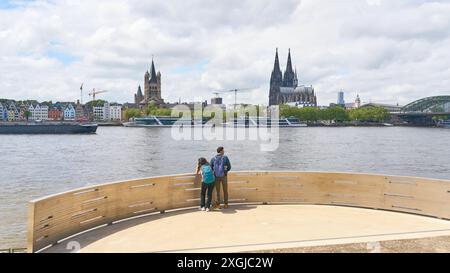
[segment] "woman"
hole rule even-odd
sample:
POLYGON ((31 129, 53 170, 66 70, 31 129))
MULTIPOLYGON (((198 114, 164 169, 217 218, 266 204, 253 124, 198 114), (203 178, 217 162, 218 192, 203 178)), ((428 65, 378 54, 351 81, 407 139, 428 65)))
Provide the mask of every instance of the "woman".
POLYGON ((206 159, 201 157, 198 161, 196 172, 197 175, 201 173, 202 178, 201 193, 201 199, 200 210, 204 211, 209 212, 210 210, 212 199, 212 194, 214 187, 215 183, 215 179, 214 174, 210 165, 206 159), (207 193, 207 200, 205 205, 205 196, 207 193))

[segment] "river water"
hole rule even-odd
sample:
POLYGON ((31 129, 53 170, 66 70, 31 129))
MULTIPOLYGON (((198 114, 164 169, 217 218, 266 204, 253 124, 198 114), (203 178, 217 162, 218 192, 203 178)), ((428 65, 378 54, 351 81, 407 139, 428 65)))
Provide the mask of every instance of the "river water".
POLYGON ((31 199, 80 187, 107 182, 153 176, 193 172, 198 157, 212 158, 217 146, 223 146, 231 160, 233 170, 283 170, 360 172, 450 179, 450 129, 388 127, 382 128, 280 128, 280 145, 276 151, 266 152, 261 151, 259 142, 249 141, 176 141, 171 136, 171 129, 161 128, 150 129, 146 128, 100 127, 95 135, 0 135, 0 249, 12 247, 25 247, 27 203, 31 199))

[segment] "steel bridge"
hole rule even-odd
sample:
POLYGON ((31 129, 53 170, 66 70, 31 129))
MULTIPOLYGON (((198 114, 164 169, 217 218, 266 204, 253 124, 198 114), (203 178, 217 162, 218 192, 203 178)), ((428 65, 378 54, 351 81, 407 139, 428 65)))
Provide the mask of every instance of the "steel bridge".
POLYGON ((391 114, 392 118, 401 121, 416 125, 435 125, 436 121, 432 118, 438 116, 450 119, 450 96, 434 96, 421 99, 413 102, 403 107, 400 112, 392 112, 391 114))

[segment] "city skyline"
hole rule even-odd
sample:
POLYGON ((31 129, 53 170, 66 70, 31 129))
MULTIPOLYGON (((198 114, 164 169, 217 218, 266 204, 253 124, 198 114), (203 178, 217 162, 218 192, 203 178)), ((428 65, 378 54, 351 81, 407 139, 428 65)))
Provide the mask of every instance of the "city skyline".
MULTIPOLYGON (((450 45, 450 2, 409 0, 391 1, 377 0, 367 1, 351 0, 335 2, 310 0, 277 2, 251 1, 238 1, 233 4, 217 3, 212 8, 201 1, 172 3, 128 1, 101 2, 83 1, 14 1, 0 0, 0 49, 2 53, 0 65, 0 97, 21 100, 25 99, 75 101, 80 97, 79 86, 84 82, 84 102, 89 100, 87 94, 93 87, 110 91, 98 98, 120 102, 132 102, 137 86, 142 83, 142 71, 148 70, 153 55, 164 78, 162 85, 164 99, 170 102, 185 101, 201 101, 212 98, 214 91, 246 87, 256 87, 255 91, 240 95, 238 101, 268 104, 269 75, 273 67, 273 53, 276 47, 280 49, 280 59, 286 59, 288 47, 293 53, 293 61, 297 66, 300 84, 313 84, 317 93, 319 106, 335 103, 337 91, 345 90, 347 100, 353 100, 358 93, 363 101, 406 104, 422 97, 449 94, 450 72, 448 66, 450 55, 447 49, 450 45)), ((224 96, 225 103, 233 104, 233 95, 224 96)))

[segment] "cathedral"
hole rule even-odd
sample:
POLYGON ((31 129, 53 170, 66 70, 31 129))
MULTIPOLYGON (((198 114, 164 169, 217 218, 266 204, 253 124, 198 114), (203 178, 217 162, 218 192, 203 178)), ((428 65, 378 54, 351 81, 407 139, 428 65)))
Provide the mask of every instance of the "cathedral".
POLYGON ((276 49, 275 62, 270 81, 269 101, 269 105, 276 105, 285 104, 297 106, 310 107, 317 107, 317 99, 313 87, 311 86, 298 85, 298 80, 297 71, 293 69, 290 51, 289 51, 286 69, 283 76, 280 66, 278 54, 278 49, 276 49))
POLYGON ((141 86, 139 86, 137 92, 134 96, 135 104, 142 106, 145 106, 152 102, 158 105, 160 104, 164 104, 164 100, 162 99, 161 92, 161 73, 155 69, 154 61, 152 60, 151 68, 150 71, 146 71, 144 78, 144 94, 142 91, 141 86))

